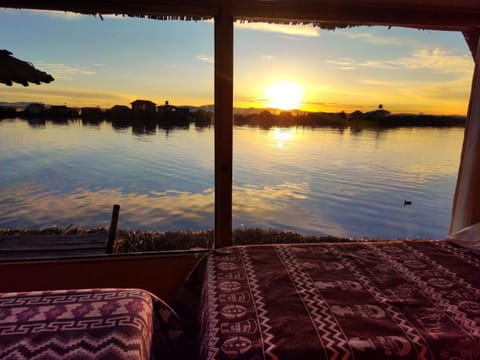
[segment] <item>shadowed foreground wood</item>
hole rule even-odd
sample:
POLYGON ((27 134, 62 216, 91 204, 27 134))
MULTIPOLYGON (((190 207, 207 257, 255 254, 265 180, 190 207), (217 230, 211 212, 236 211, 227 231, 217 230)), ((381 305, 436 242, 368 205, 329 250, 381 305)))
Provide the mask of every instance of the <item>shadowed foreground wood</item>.
POLYGON ((32 235, 28 234, 22 235, 6 235, 0 236, 0 260, 16 260, 56 258, 65 258, 100 255, 105 254, 106 249, 105 246, 108 234, 107 232, 96 232, 98 233, 58 235, 32 235))

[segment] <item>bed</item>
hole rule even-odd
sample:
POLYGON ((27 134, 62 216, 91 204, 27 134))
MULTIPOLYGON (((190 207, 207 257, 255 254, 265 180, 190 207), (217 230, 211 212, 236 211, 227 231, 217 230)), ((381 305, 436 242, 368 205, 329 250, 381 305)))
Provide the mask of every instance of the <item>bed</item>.
POLYGON ((180 297, 179 308, 198 330, 197 344, 200 359, 392 359, 480 359, 480 255, 449 240, 433 241, 402 241, 280 245, 256 245, 229 247, 217 250, 207 255, 191 274, 180 297))
POLYGON ((137 289, 83 289, 79 290, 45 291, 0 294, 0 359, 154 359, 182 359, 186 357, 184 343, 185 339, 178 318, 171 308, 151 293, 137 289))

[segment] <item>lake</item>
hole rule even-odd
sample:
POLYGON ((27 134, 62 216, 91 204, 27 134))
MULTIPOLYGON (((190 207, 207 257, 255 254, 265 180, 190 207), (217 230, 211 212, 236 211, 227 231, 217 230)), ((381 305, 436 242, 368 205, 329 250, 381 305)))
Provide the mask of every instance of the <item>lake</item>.
MULTIPOLYGON (((280 128, 234 127, 234 164, 233 221, 234 228, 248 227, 272 228, 309 234, 361 238, 442 238, 447 234, 463 136, 463 128, 402 128, 392 129, 280 128)), ((213 228, 214 174, 214 127, 160 128, 115 128, 108 122, 90 124, 77 120, 56 123, 51 121, 37 122, 20 119, 5 119, 0 121, 0 228, 36 228, 71 225, 86 228, 109 225, 112 204, 121 204, 119 228, 146 230, 201 230, 213 228)))

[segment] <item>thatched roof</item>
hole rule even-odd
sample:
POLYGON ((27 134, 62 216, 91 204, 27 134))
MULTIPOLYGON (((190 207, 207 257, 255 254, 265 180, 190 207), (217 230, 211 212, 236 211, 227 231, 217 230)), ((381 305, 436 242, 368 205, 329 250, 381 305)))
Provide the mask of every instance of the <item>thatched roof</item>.
POLYGON ((201 20, 215 17, 221 12, 228 12, 238 21, 261 21, 277 23, 303 24, 308 23, 327 28, 368 25, 403 26, 416 28, 466 31, 480 27, 480 0, 474 0, 139 0, 135 1, 121 0, 66 0, 62 1, 42 0, 0 0, 0 7, 42 9, 69 11, 86 14, 97 14, 102 15, 111 14, 146 17, 161 19, 201 20))
POLYGON ((0 0, 0 7, 23 9, 32 9, 66 11, 92 15, 118 15, 134 17, 145 17, 163 20, 204 20, 214 18, 223 12, 231 15, 233 19, 245 22, 263 22, 289 24, 312 24, 322 28, 331 29, 365 25, 399 26, 423 29, 429 29, 459 31, 463 33, 473 55, 475 55, 480 32, 480 0, 135 0, 86 0, 82 1, 74 0, 55 1, 49 0, 0 0))
POLYGON ((6 50, 0 50, 0 82, 10 86, 15 82, 27 87, 29 83, 39 84, 42 83, 48 83, 54 80, 52 76, 44 72, 37 69, 31 64, 11 56, 12 53, 6 50))

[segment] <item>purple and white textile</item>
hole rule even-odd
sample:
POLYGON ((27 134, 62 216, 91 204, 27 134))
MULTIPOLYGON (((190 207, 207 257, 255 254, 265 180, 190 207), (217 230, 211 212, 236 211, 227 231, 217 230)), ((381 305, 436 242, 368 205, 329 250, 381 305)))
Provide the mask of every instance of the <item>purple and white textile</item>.
POLYGON ((0 359, 8 360, 19 359, 178 359, 183 359, 184 336, 178 318, 168 305, 149 292, 138 289, 84 289, 80 290, 64 290, 15 293, 0 293, 0 359))

